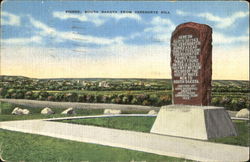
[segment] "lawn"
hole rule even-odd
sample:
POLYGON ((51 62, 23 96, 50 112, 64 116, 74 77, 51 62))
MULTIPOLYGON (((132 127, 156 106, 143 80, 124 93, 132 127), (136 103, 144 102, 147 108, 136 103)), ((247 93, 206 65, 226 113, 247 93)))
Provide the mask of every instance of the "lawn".
MULTIPOLYGON (((54 114, 48 115, 44 115, 40 114, 40 113, 43 108, 31 107, 16 105, 4 102, 0 102, 0 121, 20 120, 37 119, 54 118, 61 117, 80 116, 95 115, 99 115, 103 114, 104 110, 102 109, 77 109, 75 110, 76 114, 74 115, 67 115, 59 114, 66 109, 60 108, 50 108, 56 113, 54 114), (27 109, 31 112, 30 113, 29 115, 12 115, 11 113, 15 107, 18 107, 27 109)), ((148 112, 148 110, 124 110, 123 109, 122 114, 147 114, 148 112)))
POLYGON ((157 117, 111 117, 107 118, 103 117, 105 118, 94 118, 84 119, 66 120, 61 120, 61 122, 72 123, 77 124, 88 125, 92 125, 96 126, 112 128, 125 130, 129 130, 143 132, 150 132, 150 130, 156 118, 157 117))
POLYGON ((6 160, 10 162, 19 162, 23 161, 28 162, 37 162, 35 161, 44 162, 81 162, 85 161, 92 162, 98 161, 96 162, 112 162, 110 161, 117 162, 125 162, 138 161, 143 162, 157 162, 176 161, 174 162, 183 161, 187 160, 177 158, 164 156, 125 149, 106 146, 77 142, 49 137, 45 136, 28 134, 24 133, 8 131, 6 130, 0 129, 0 154, 2 151, 2 157, 6 160))
MULTIPOLYGON (((154 122, 155 118, 156 117, 113 117, 111 118, 94 118, 84 119, 66 120, 59 121, 62 122, 73 123, 77 124, 88 125, 92 125, 96 126, 112 128, 125 130, 129 130, 143 132, 150 132, 150 130, 154 122)), ((248 121, 244 121, 234 120, 233 123, 234 123, 236 128, 239 135, 235 137, 226 137, 214 139, 211 139, 208 141, 213 142, 236 145, 245 146, 249 146, 249 133, 248 131, 250 127, 248 121)))
POLYGON ((76 115, 67 115, 59 114, 66 109, 58 108, 50 108, 56 113, 54 114, 48 115, 44 115, 40 114, 40 113, 43 108, 38 108, 23 106, 16 105, 8 103, 2 102, 0 102, 0 121, 20 120, 37 119, 51 118, 60 117, 79 116, 92 115, 96 115, 103 114, 103 109, 92 109, 94 110, 87 109, 75 109, 76 115), (11 113, 15 107, 17 107, 24 108, 29 110, 31 114, 27 115, 12 115, 11 113))

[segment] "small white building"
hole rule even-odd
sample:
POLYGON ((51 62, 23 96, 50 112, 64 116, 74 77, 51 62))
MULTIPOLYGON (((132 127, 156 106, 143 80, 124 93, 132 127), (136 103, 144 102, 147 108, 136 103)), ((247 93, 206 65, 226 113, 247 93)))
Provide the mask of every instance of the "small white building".
POLYGON ((102 82, 99 82, 98 86, 101 87, 107 88, 110 87, 109 83, 105 81, 100 81, 102 82))

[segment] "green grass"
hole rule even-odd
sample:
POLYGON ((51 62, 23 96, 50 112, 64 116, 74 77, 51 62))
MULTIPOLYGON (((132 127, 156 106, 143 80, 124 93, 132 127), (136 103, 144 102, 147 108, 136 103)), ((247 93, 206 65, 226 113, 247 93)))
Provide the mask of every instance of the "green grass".
POLYGON ((150 132, 150 130, 156 118, 154 117, 111 117, 109 118, 94 118, 84 119, 66 120, 61 120, 61 122, 72 123, 77 124, 88 125, 92 125, 96 126, 112 128, 125 130, 129 130, 143 132, 150 132))
POLYGON ((6 160, 10 162, 19 162, 23 161, 28 162, 76 162, 84 161, 93 162, 105 162, 119 162, 141 161, 150 162, 157 162, 176 161, 174 162, 183 161, 187 161, 185 160, 172 157, 162 156, 154 154, 135 151, 125 149, 92 144, 77 142, 49 137, 45 136, 28 134, 24 133, 9 131, 0 129, 0 144, 1 148, 0 152, 3 151, 2 157, 6 160))
MULTIPOLYGON (((152 126, 155 120, 155 117, 113 117, 111 118, 96 118, 84 119, 66 120, 59 121, 62 122, 73 123, 77 124, 88 125, 92 125, 96 126, 112 128, 125 130, 129 130, 143 132, 147 132, 149 133, 152 126)), ((233 123, 235 124, 237 131, 239 135, 234 137, 226 137, 214 139, 210 139, 209 141, 212 142, 228 144, 244 146, 249 146, 249 134, 248 130, 250 129, 249 123, 246 121, 240 121, 234 120, 233 123)))
POLYGON ((37 119, 51 118, 60 117, 78 116, 93 115, 103 114, 103 109, 92 109, 94 110, 86 109, 75 109, 76 115, 66 115, 60 114, 61 112, 65 110, 66 109, 60 108, 50 108, 56 113, 54 114, 48 115, 44 115, 40 114, 40 113, 43 108, 38 108, 16 105, 4 102, 0 102, 0 121, 20 120, 37 119), (12 115, 11 113, 15 107, 17 107, 24 108, 29 110, 31 114, 27 115, 12 115))
MULTIPOLYGON (((40 114, 40 113, 43 108, 39 108, 16 105, 4 102, 0 102, 0 121, 20 120, 39 119, 52 118, 63 117, 78 116, 97 115, 103 114, 104 109, 77 109, 75 110, 76 114, 74 115, 66 115, 60 114, 61 112, 65 110, 66 109, 60 108, 50 108, 56 113, 54 114, 48 115, 44 115, 40 114), (31 114, 27 115, 12 115, 11 113, 15 107, 17 107, 24 108, 29 110, 31 114)), ((129 114, 133 113, 134 114, 145 114, 149 112, 146 110, 125 110, 121 112, 124 114, 129 114)))
POLYGON ((248 146, 250 145, 250 141, 249 132, 248 130, 250 130, 250 123, 248 121, 244 121, 234 120, 233 122, 237 130, 238 134, 238 136, 232 137, 226 137, 214 139, 210 139, 209 141, 214 142, 228 144, 244 146, 248 146))

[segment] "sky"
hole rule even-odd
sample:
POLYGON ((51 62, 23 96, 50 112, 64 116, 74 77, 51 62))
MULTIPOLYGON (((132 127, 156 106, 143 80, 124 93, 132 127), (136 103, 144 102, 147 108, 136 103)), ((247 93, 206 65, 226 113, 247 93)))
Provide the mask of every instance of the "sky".
POLYGON ((1 75, 19 75, 37 78, 164 78, 168 79, 171 78, 170 58, 170 39, 175 27, 182 23, 193 22, 209 25, 213 29, 212 42, 213 47, 212 56, 213 63, 212 66, 213 72, 212 79, 237 80, 249 80, 249 7, 247 2, 241 1, 202 1, 192 2, 184 1, 180 2, 160 1, 155 2, 145 1, 136 2, 130 1, 105 1, 97 1, 93 2, 89 1, 4 1, 1 5, 1 58, 0 56, 1 75), (152 11, 152 13, 142 13, 139 11, 152 11), (122 14, 121 11, 128 11, 122 14))

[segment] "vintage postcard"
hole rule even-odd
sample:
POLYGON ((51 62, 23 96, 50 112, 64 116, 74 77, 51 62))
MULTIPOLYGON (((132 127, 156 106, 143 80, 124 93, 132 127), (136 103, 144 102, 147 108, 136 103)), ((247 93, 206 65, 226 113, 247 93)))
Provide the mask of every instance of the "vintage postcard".
POLYGON ((249 5, 248 1, 108 1, 30 0, 5 0, 1 2, 0 59, 0 161, 13 162, 86 162, 99 161, 112 162, 191 161, 249 161, 249 109, 250 105, 249 94, 249 5))

